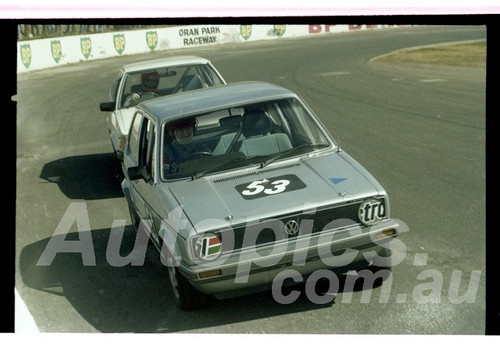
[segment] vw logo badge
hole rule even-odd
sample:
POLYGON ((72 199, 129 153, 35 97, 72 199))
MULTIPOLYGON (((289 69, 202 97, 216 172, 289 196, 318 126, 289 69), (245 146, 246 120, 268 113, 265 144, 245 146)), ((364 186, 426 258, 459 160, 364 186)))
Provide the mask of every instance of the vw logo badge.
POLYGON ((285 232, 290 236, 294 236, 298 234, 299 232, 299 224, 298 222, 294 220, 289 220, 285 225, 285 232))

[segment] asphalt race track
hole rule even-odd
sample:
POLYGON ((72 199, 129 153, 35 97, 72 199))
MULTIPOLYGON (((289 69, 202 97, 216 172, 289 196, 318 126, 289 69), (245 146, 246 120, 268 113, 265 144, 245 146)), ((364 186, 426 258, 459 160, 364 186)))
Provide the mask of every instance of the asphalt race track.
POLYGON ((413 67, 374 64, 370 58, 402 48, 446 42, 486 39, 486 28, 482 26, 419 26, 387 30, 356 32, 312 38, 215 46, 155 53, 88 62, 18 75, 16 231, 16 286, 41 332, 147 332, 237 333, 408 334, 485 334, 485 299, 486 171, 485 159, 486 107, 486 72, 485 68, 413 67), (113 267, 106 261, 106 249, 111 228, 125 224, 123 253, 133 246, 135 238, 131 225, 126 202, 120 190, 121 169, 114 161, 105 121, 106 114, 99 111, 99 103, 108 100, 108 87, 121 64, 179 54, 193 54, 209 58, 228 81, 263 80, 279 84, 300 94, 325 124, 342 147, 368 169, 385 187, 391 198, 392 216, 406 224, 410 230, 400 237, 399 260, 385 281, 368 287, 361 285, 351 291, 339 291, 333 303, 321 305, 311 302, 304 293, 295 303, 280 305, 267 293, 220 301, 194 312, 182 312, 175 307, 165 271, 150 252, 144 266, 113 267), (78 240, 86 225, 90 225, 96 262, 95 266, 83 266, 81 253, 58 253, 50 267, 36 265, 53 233, 68 233, 65 240, 78 240), (61 223, 67 209, 77 207, 83 214, 69 227, 61 223))

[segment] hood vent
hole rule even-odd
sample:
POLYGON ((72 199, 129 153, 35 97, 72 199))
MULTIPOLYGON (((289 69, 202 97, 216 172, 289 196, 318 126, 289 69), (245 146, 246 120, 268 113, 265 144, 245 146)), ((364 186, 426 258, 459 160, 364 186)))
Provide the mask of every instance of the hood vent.
POLYGON ((246 177, 274 171, 284 169, 300 166, 300 163, 292 163, 294 164, 289 164, 271 168, 260 169, 250 172, 242 174, 227 177, 215 179, 213 182, 215 183, 219 183, 227 181, 229 181, 246 177))

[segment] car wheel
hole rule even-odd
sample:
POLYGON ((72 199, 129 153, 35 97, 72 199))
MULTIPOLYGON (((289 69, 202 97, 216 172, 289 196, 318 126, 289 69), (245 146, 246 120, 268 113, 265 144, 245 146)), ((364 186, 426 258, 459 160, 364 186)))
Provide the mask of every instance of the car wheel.
POLYGON ((207 296, 203 294, 194 288, 184 277, 175 266, 169 266, 167 267, 169 279, 177 306, 182 310, 189 311, 197 309, 201 307, 205 303, 207 296))

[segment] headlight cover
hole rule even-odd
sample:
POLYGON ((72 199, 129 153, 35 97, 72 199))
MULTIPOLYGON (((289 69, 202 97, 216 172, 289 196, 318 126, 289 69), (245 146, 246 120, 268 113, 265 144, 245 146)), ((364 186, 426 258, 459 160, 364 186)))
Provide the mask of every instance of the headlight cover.
POLYGON ((363 201, 360 206, 358 210, 358 217, 362 224, 369 226, 374 225, 383 219, 387 217, 387 212, 386 201, 382 198, 370 198, 363 201))
POLYGON ((193 239, 193 254, 195 258, 199 258, 208 261, 217 259, 221 255, 222 251, 222 241, 221 234, 216 232, 207 232, 198 236, 193 239))

